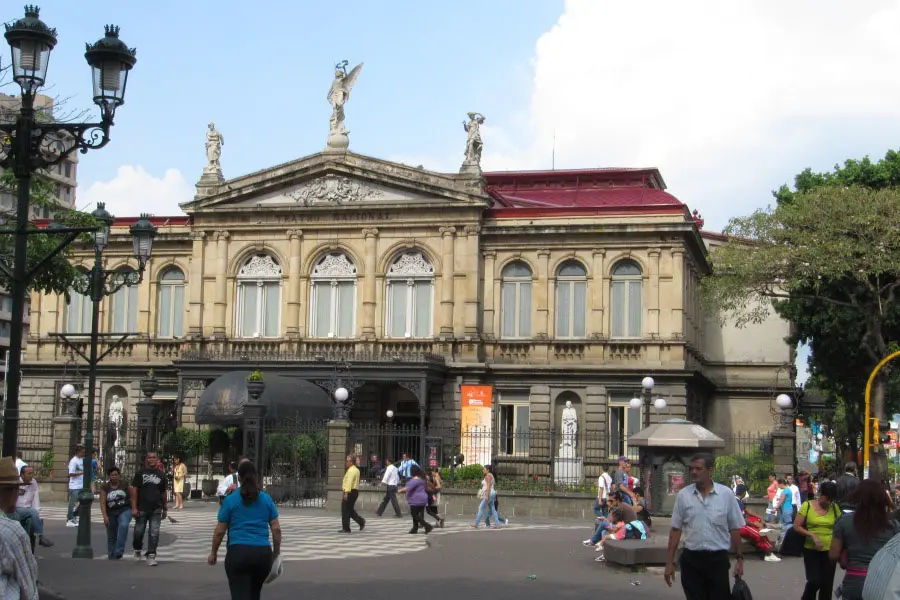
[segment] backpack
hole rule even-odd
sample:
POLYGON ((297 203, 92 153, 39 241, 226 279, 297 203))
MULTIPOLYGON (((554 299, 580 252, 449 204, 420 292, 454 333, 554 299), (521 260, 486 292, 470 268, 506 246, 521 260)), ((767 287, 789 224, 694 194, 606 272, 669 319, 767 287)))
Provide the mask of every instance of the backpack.
POLYGON ((627 524, 626 527, 625 539, 633 539, 646 540, 647 538, 646 530, 644 524, 638 519, 627 524))

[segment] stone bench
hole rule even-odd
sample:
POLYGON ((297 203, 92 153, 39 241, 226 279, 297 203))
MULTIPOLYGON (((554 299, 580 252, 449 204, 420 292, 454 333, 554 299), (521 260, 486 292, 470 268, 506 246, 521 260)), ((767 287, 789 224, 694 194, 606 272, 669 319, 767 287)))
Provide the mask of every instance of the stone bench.
MULTIPOLYGON (((661 537, 652 537, 645 540, 630 539, 622 540, 609 540, 604 543, 604 555, 608 563, 625 566, 666 565, 668 550, 668 539, 661 537)), ((745 556, 749 557, 759 553, 755 546, 743 539, 742 550, 745 556)), ((676 563, 679 558, 676 554, 676 563)))

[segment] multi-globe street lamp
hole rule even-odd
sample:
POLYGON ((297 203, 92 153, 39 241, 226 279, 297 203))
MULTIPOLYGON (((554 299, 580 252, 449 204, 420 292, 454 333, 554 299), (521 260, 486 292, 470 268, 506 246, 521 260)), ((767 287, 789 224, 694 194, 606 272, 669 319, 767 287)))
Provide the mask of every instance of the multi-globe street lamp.
POLYGON ((651 422, 650 413, 651 405, 657 412, 661 412, 667 408, 667 401, 663 398, 659 396, 656 400, 652 400, 652 391, 655 385, 655 380, 651 377, 647 376, 642 379, 641 386, 641 398, 635 397, 629 401, 630 408, 638 410, 644 405, 643 428, 649 427, 651 422))
POLYGON ((24 18, 5 24, 5 37, 11 49, 11 77, 21 88, 21 104, 17 119, 12 123, 0 123, 0 168, 11 169, 17 180, 17 198, 15 228, 0 229, 0 234, 15 235, 13 266, 11 273, 5 266, 0 266, 10 281, 11 308, 10 349, 7 372, 7 391, 5 402, 2 455, 14 456, 17 448, 24 312, 26 293, 33 278, 50 260, 61 252, 80 234, 94 230, 90 228, 59 227, 42 229, 32 228, 29 223, 30 185, 34 172, 60 162, 77 150, 82 153, 105 146, 109 140, 116 109, 123 104, 128 76, 136 61, 136 50, 127 46, 118 38, 119 28, 110 24, 105 27, 105 36, 93 44, 87 44, 85 58, 92 71, 93 100, 100 110, 100 123, 61 123, 35 117, 35 101, 37 93, 45 83, 50 55, 57 42, 56 30, 39 19, 39 7, 27 5, 24 18), (36 233, 62 236, 59 246, 28 269, 28 235, 36 233))

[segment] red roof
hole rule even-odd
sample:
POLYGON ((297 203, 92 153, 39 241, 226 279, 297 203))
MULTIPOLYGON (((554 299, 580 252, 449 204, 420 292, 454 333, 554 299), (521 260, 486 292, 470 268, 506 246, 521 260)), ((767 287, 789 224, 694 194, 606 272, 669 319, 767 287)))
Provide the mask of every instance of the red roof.
POLYGON ((664 191, 665 184, 658 170, 654 168, 631 169, 616 168, 554 171, 491 172, 484 175, 488 192, 495 201, 494 209, 515 208, 606 208, 661 207, 684 206, 677 198, 664 191))

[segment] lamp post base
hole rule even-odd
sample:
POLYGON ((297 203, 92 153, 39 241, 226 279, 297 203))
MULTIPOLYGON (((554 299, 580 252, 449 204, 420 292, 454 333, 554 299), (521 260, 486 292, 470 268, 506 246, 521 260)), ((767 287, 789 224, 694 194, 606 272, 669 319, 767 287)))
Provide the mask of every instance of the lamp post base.
POLYGON ((78 528, 76 545, 72 553, 72 557, 78 559, 94 559, 94 554, 91 542, 91 507, 93 500, 93 494, 88 490, 83 490, 79 496, 78 519, 78 528))

